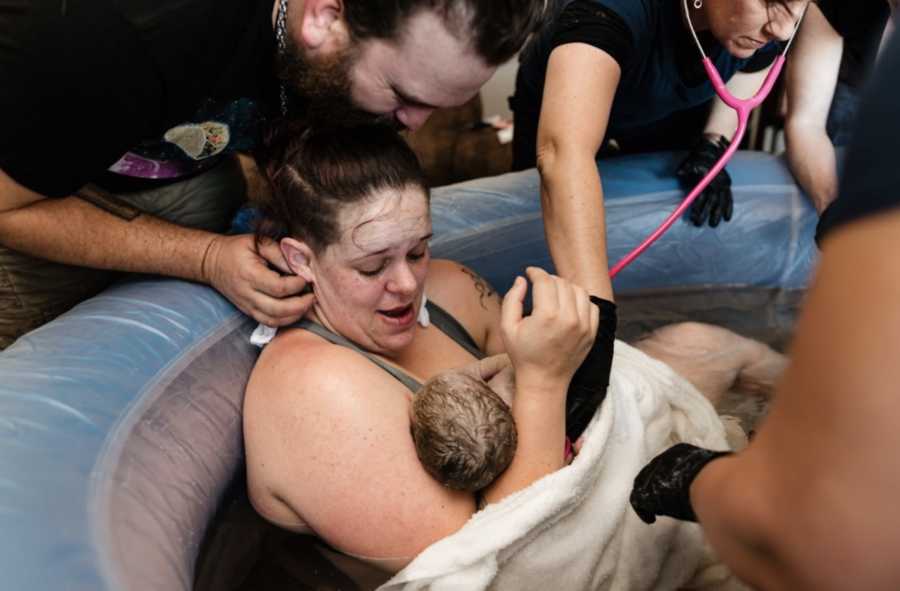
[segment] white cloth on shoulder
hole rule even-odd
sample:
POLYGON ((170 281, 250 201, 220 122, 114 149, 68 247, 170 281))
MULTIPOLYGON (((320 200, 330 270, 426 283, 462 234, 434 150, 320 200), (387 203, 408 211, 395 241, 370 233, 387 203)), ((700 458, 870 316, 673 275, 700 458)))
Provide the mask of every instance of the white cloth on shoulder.
MULTIPOLYGON (((278 327, 273 327, 259 323, 252 333, 249 340, 252 345, 262 348, 274 339, 278 331, 278 327)), ((417 322, 423 327, 428 327, 430 324, 430 317, 427 307, 426 309, 427 298, 423 292, 422 300, 417 319, 417 322)))
POLYGON ((634 477, 651 458, 672 444, 683 441, 713 449, 727 449, 722 424, 709 402, 688 382, 664 364, 621 341, 616 341, 610 384, 606 399, 587 430, 583 447, 573 463, 474 515, 462 529, 427 548, 380 589, 385 591, 429 589, 434 590, 585 590, 746 589, 711 553, 698 525, 660 517, 653 526, 642 523, 628 503, 634 477))

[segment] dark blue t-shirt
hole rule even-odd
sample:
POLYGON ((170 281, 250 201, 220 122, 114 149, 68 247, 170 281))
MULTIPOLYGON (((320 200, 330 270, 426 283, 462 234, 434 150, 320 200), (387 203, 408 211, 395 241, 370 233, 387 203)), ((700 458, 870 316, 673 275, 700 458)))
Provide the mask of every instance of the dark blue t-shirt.
MULTIPOLYGON (((714 96, 714 91, 701 66, 701 56, 682 21, 680 0, 588 0, 621 19, 618 25, 630 35, 632 48, 624 62, 619 64, 622 72, 610 114, 607 137, 620 137, 681 111, 703 104, 714 96)), ((515 104, 516 111, 539 113, 547 64, 551 52, 558 44, 559 26, 573 26, 564 22, 565 11, 574 2, 564 2, 559 17, 545 27, 524 54, 518 77, 515 104)), ((705 51, 716 66, 723 80, 727 81, 738 71, 746 68, 754 58, 740 59, 731 55, 708 33, 700 36, 705 51)), ((769 44, 756 53, 768 57, 763 67, 773 60, 778 50, 777 44, 769 44)), ((602 43, 593 43, 587 37, 582 40, 610 52, 602 43)), ((586 5, 586 0, 575 0, 586 5)), ((570 35, 566 41, 574 40, 570 35)))

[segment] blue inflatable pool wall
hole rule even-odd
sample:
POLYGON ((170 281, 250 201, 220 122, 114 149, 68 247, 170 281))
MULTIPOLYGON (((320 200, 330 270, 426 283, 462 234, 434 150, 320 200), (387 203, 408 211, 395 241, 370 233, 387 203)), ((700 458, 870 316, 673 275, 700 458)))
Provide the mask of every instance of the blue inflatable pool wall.
MULTIPOLYGON (((0 565, 4 590, 126 590, 171 591, 191 589, 198 547, 225 489, 242 463, 241 412, 243 390, 257 352, 246 342, 253 324, 210 288, 175 280, 137 277, 110 289, 22 339, 0 355, 0 565)), ((729 166, 735 199, 734 220, 713 230, 678 222, 662 239, 615 280, 617 295, 648 289, 725 286, 801 289, 806 285, 815 261, 815 212, 799 192, 781 160, 761 153, 739 153, 729 166)), ((433 190, 434 256, 456 259, 474 268, 502 292, 527 265, 551 267, 542 228, 537 175, 533 170, 433 190)), ((660 223, 683 195, 672 174, 678 155, 653 154, 602 161, 610 259, 614 263, 660 223)))

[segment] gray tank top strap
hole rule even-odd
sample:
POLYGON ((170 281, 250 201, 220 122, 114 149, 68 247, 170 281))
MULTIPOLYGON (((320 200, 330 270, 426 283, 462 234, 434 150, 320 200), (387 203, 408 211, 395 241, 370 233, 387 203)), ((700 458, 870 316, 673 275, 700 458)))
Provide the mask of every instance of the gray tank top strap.
POLYGON ((468 332, 455 318, 442 308, 428 299, 426 305, 432 325, 433 324, 462 347, 479 360, 484 358, 485 354, 481 350, 474 339, 468 332))
MULTIPOLYGON (((387 363, 380 358, 366 351, 351 341, 319 324, 306 319, 302 319, 284 328, 300 328, 310 331, 334 344, 346 347, 359 353, 367 358, 393 376, 411 391, 415 393, 422 387, 421 383, 405 372, 387 363)), ((428 300, 426 304, 431 323, 478 359, 482 359, 486 356, 478 347, 474 339, 458 321, 441 307, 428 300)))
POLYGON ((320 324, 304 319, 290 325, 289 328, 302 328, 318 335, 332 343, 337 345, 346 347, 355 351, 361 354, 393 376, 412 392, 415 393, 422 387, 422 384, 398 368, 388 364, 378 357, 366 351, 351 341, 331 331, 320 324))

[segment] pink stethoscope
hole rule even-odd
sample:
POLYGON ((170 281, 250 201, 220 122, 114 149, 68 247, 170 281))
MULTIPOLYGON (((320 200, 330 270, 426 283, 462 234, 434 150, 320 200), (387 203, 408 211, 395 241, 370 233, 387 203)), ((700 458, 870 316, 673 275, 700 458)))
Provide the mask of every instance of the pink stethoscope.
POLYGON ((611 278, 615 277, 620 271, 638 257, 654 242, 665 233, 725 166, 736 151, 746 130, 750 112, 766 99, 782 69, 785 61, 785 56, 796 34, 805 13, 805 9, 795 24, 794 29, 783 51, 775 60, 762 85, 755 95, 748 99, 738 99, 730 93, 714 65, 704 51, 700 43, 691 21, 687 0, 683 0, 686 19, 696 45, 702 56, 702 63, 716 93, 724 103, 736 111, 738 119, 738 124, 729 146, 716 163, 687 196, 673 213, 669 215, 663 223, 638 246, 615 264, 609 272, 611 278))

